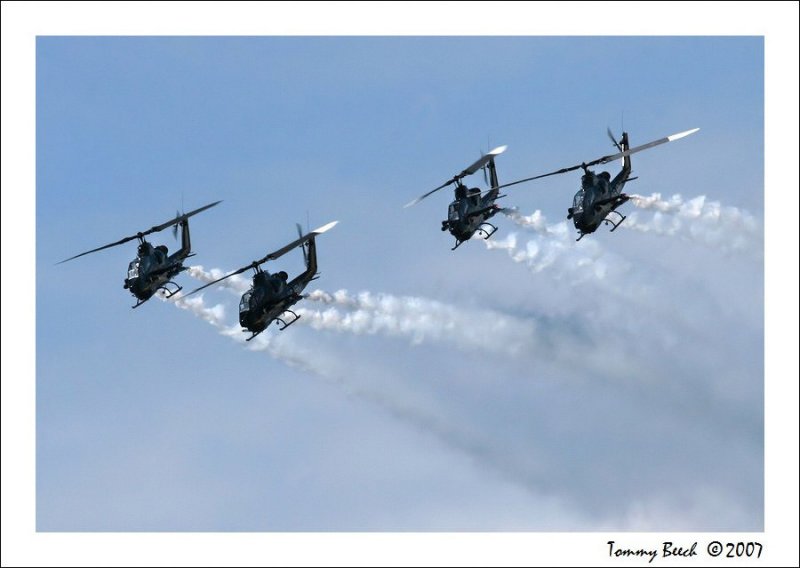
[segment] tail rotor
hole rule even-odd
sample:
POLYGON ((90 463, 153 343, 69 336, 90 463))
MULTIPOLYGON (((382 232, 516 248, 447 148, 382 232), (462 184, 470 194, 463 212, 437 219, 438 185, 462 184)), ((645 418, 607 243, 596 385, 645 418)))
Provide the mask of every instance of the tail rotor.
MULTIPOLYGON (((300 246, 302 247, 301 248, 303 253, 305 265, 308 266, 308 254, 307 252, 305 243, 300 246)), ((300 238, 302 238, 303 234, 302 228, 300 224, 296 223, 297 230, 299 239, 300 238)))
POLYGON ((610 129, 610 128, 607 127, 607 134, 610 139, 619 152, 620 152, 624 151, 619 142, 617 142, 613 134, 610 129))
POLYGON ((177 240, 178 224, 177 220, 179 219, 181 215, 179 211, 177 209, 176 211, 176 222, 172 227, 172 233, 175 240, 177 240))

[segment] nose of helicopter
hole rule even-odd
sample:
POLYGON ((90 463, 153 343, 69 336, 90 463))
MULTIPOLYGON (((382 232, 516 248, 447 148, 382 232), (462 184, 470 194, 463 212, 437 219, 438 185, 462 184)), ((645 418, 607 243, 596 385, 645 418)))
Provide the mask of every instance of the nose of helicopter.
POLYGON ((572 207, 568 211, 568 219, 572 218, 575 228, 582 233, 591 233, 597 228, 597 224, 593 222, 593 218, 584 211, 575 211, 572 207))
POLYGON ((144 301, 150 298, 154 292, 146 286, 143 283, 140 278, 126 279, 123 287, 129 290, 137 299, 144 301))

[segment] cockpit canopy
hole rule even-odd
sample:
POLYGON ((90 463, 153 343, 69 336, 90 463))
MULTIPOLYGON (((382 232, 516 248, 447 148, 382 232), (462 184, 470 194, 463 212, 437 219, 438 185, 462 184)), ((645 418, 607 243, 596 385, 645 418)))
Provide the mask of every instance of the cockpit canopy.
POLYGON ((585 193, 584 189, 580 189, 575 195, 573 201, 572 214, 575 215, 580 214, 583 210, 583 205, 585 193))
POLYGON ((250 299, 252 294, 252 290, 248 290, 250 291, 245 292, 240 300, 239 309, 240 314, 249 311, 250 307, 250 299))
POLYGON ((128 269, 127 278, 130 280, 137 278, 139 275, 139 268, 140 260, 137 256, 137 258, 130 262, 128 269))
POLYGON ((448 212, 448 221, 454 222, 459 220, 460 216, 458 207, 459 203, 458 201, 454 201, 449 205, 448 212))

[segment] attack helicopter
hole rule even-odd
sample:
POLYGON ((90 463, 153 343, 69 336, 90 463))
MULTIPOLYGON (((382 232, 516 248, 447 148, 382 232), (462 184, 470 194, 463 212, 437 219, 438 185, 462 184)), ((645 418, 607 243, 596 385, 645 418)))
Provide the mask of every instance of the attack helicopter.
POLYGON ((333 228, 339 221, 334 221, 303 235, 299 224, 297 227, 299 238, 279 249, 233 272, 193 290, 186 295, 191 295, 221 281, 250 269, 254 270, 253 281, 250 289, 242 295, 239 306, 239 321, 243 328, 253 334, 245 340, 249 341, 265 330, 274 320, 282 331, 301 317, 289 308, 304 297, 301 293, 309 282, 318 278, 315 237, 333 228), (298 246, 302 248, 306 267, 305 271, 289 282, 287 272, 282 271, 271 274, 259 267, 265 262, 278 259, 289 251, 298 246), (284 313, 294 317, 289 322, 284 313))
POLYGON ((495 148, 448 181, 408 203, 404 207, 411 207, 442 188, 455 183, 455 198, 448 208, 448 219, 442 222, 441 231, 447 230, 457 239, 451 250, 455 250, 464 242, 472 237, 476 232, 489 239, 498 228, 487 221, 493 216, 504 209, 495 204, 495 200, 505 196, 499 194, 498 183, 494 158, 505 151, 506 145, 495 148), (485 177, 488 170, 488 182, 490 189, 482 192, 479 188, 468 188, 460 181, 465 177, 478 171, 483 168, 485 177))
POLYGON ((60 264, 88 254, 123 244, 135 239, 139 241, 136 258, 130 262, 123 287, 131 292, 138 300, 132 308, 136 308, 152 297, 159 290, 163 290, 169 298, 183 288, 172 280, 178 273, 187 269, 183 264, 184 259, 194 255, 191 251, 191 245, 188 218, 217 205, 222 201, 218 201, 183 214, 178 214, 171 220, 115 242, 79 254, 59 262, 60 264), (179 225, 181 229, 181 248, 172 255, 168 255, 168 248, 164 245, 153 246, 144 236, 172 227, 176 238, 179 225))
POLYGON ((544 174, 527 178, 499 186, 498 189, 558 174, 566 173, 581 168, 584 172, 581 179, 581 187, 573 198, 573 205, 568 210, 567 219, 572 219, 575 227, 579 233, 578 241, 586 235, 592 233, 603 223, 612 226, 612 233, 627 218, 616 209, 631 198, 622 191, 626 183, 639 178, 630 176, 631 170, 630 155, 662 144, 676 140, 697 132, 699 127, 653 141, 633 148, 629 148, 628 135, 625 131, 618 143, 609 129, 608 134, 619 153, 605 156, 598 159, 544 174), (614 161, 623 157, 623 168, 612 180, 608 172, 595 173, 589 167, 614 161), (616 215, 615 219, 608 218, 612 213, 616 215))

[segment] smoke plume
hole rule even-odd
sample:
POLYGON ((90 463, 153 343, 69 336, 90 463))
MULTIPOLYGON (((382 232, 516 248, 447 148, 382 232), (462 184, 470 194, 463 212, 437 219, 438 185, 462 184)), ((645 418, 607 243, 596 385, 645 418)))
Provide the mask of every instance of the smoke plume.
MULTIPOLYGON (((407 338, 415 345, 429 340, 448 343, 457 347, 482 350, 512 355, 533 347, 536 342, 538 326, 535 321, 513 317, 493 310, 459 307, 424 298, 365 292, 353 294, 341 289, 332 294, 317 289, 306 296, 309 301, 329 306, 321 311, 300 307, 293 310, 301 317, 297 324, 309 325, 312 329, 351 333, 357 335, 382 335, 407 338)), ((225 274, 219 269, 204 270, 202 266, 193 266, 188 269, 189 275, 203 282, 210 282, 225 274)), ((219 283, 236 295, 249 289, 249 282, 237 275, 219 283)), ((192 309, 209 321, 201 298, 179 298, 179 308, 192 309)))
POLYGON ((735 207, 723 206, 718 201, 708 201, 704 195, 686 201, 677 194, 665 201, 658 192, 650 196, 631 195, 631 203, 639 209, 654 212, 650 219, 643 219, 636 213, 630 214, 622 226, 634 230, 668 236, 676 236, 728 251, 740 251, 763 252, 763 238, 760 224, 756 218, 748 212, 735 207))
POLYGON ((317 289, 306 296, 309 300, 331 306, 321 311, 302 309, 296 310, 313 329, 343 331, 359 335, 381 334, 394 337, 408 337, 415 345, 429 340, 448 343, 463 348, 484 350, 512 355, 535 346, 538 333, 536 322, 517 318, 491 310, 455 306, 424 298, 365 292, 350 294, 344 289, 331 294, 317 289))
POLYGON ((509 234, 504 240, 494 239, 482 240, 488 250, 505 251, 514 262, 523 264, 536 273, 551 269, 554 277, 558 279, 568 277, 581 283, 588 278, 604 279, 608 270, 607 263, 603 259, 604 253, 597 243, 584 241, 577 243, 573 231, 566 221, 550 224, 540 210, 526 216, 521 214, 515 209, 507 209, 503 211, 513 223, 527 231, 535 233, 534 237, 524 243, 520 242, 516 233, 509 234))

